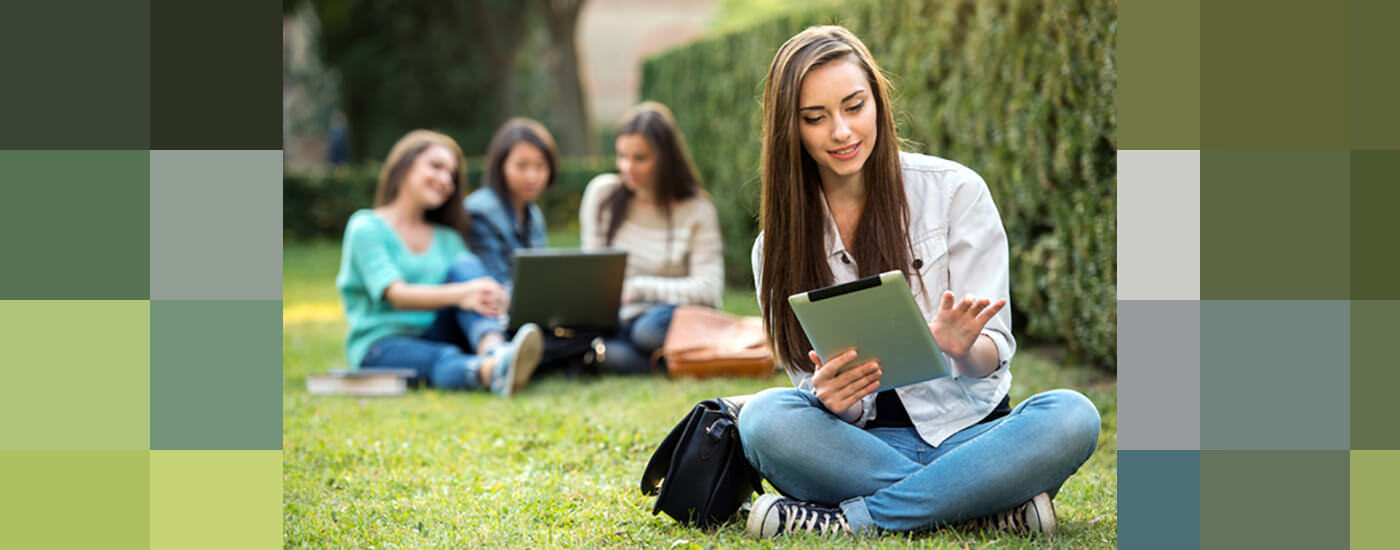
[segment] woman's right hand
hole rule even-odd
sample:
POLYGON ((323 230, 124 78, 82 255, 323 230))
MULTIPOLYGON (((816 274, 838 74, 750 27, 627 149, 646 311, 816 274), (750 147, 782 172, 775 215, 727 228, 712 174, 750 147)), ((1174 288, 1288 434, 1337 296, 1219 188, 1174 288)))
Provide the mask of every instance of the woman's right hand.
POLYGON ((853 349, 840 354, 823 364, 815 351, 809 351, 809 358, 815 367, 812 381, 816 395, 826 408, 834 414, 841 415, 866 396, 878 388, 881 372, 878 362, 874 360, 843 370, 858 355, 853 349))
POLYGON ((488 317, 497 317, 505 314, 509 299, 504 287, 490 277, 482 277, 457 284, 461 293, 458 303, 458 307, 464 310, 474 310, 488 317))

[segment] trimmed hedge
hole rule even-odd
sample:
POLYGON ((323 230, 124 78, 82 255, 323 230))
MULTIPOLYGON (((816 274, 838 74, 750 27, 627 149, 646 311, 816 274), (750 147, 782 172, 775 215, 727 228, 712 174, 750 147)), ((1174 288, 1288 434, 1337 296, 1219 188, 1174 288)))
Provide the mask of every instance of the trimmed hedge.
POLYGON ((648 58, 643 67, 642 98, 666 103, 675 113, 706 184, 715 197, 725 235, 727 269, 730 282, 752 284, 748 254, 756 233, 759 190, 760 116, 763 79, 774 52, 787 39, 807 26, 832 23, 845 25, 864 40, 895 86, 896 118, 906 149, 957 160, 979 172, 988 182, 1008 232, 1012 257, 1012 291, 1018 335, 1064 344, 1072 359, 1116 370, 1115 229, 1116 118, 1116 1, 997 0, 993 1, 867 0, 806 9, 648 58))
MULTIPOLYGON (((350 215, 356 210, 371 206, 380 166, 377 162, 338 168, 326 173, 284 174, 284 238, 292 240, 314 238, 340 239, 350 215)), ((561 158, 558 177, 554 185, 541 196, 539 202, 550 228, 576 227, 580 199, 588 181, 600 173, 616 170, 612 159, 600 157, 561 158)), ((483 158, 467 158, 469 190, 480 188, 483 158)))

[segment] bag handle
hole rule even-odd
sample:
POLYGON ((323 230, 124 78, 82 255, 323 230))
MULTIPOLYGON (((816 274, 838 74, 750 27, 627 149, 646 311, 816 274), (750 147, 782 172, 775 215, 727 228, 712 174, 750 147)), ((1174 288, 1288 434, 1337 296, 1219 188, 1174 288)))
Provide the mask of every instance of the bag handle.
POLYGON ((653 453, 644 471, 640 484, 641 492, 646 495, 656 495, 659 491, 661 483, 669 470, 675 449, 686 429, 695 417, 702 413, 702 405, 696 405, 666 437, 653 453))

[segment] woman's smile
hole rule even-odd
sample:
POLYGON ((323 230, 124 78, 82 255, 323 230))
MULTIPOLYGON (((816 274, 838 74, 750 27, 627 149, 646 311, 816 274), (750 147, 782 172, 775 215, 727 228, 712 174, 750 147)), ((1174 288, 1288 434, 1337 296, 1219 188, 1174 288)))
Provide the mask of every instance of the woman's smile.
POLYGON ((828 153, 837 160, 842 162, 852 160, 856 158, 860 152, 861 143, 860 141, 843 148, 832 150, 828 150, 828 153))

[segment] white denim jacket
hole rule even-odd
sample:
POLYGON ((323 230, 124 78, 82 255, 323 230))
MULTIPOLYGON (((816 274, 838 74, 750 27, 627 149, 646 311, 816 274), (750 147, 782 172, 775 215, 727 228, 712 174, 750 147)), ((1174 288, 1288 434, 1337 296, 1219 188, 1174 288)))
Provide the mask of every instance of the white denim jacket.
MULTIPOLYGON (((1012 377, 1008 367, 1017 347, 1011 329, 1008 244, 1004 228, 985 181, 974 171, 956 162, 928 155, 900 152, 900 160, 910 213, 908 231, 914 254, 912 260, 924 285, 911 284, 915 299, 927 323, 936 315, 939 298, 945 290, 951 290, 958 299, 969 293, 979 298, 1008 299, 1008 303, 982 330, 996 344, 1000 367, 985 378, 962 376, 956 361, 944 354, 954 373, 944 377, 895 389, 922 439, 935 447, 951 435, 974 424, 989 414, 1009 391, 1012 377)), ((836 285, 859 278, 853 256, 848 255, 824 200, 826 257, 836 285)), ((861 427, 875 418, 874 392, 862 399, 861 415, 845 420, 861 427)), ((762 234, 756 240, 751 255, 756 289, 761 280, 762 258, 762 234)), ((786 369, 796 388, 812 393, 812 374, 786 369)))

